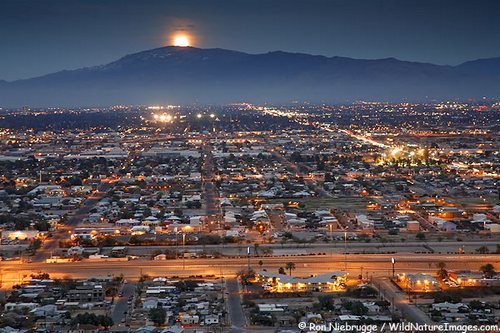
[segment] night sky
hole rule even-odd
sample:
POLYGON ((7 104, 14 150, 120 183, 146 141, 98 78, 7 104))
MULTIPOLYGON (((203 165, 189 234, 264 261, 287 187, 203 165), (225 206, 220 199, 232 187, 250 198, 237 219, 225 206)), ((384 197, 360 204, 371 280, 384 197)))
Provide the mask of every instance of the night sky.
POLYGON ((191 35, 194 46, 205 48, 217 47, 255 53, 262 53, 277 50, 359 58, 378 58, 395 57, 399 59, 452 65, 474 59, 500 56, 500 1, 496 0, 386 0, 288 0, 233 0, 221 1, 199 0, 142 0, 138 1, 122 0, 0 0, 0 79, 11 80, 36 76, 64 69, 70 69, 107 63, 127 54, 170 44, 170 36, 179 32, 191 35))

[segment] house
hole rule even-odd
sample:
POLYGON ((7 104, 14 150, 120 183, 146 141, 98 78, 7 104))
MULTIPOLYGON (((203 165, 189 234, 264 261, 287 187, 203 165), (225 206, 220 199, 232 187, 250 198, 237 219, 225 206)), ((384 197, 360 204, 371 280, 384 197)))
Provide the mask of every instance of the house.
POLYGON ((92 285, 88 286, 84 285, 82 286, 78 286, 74 289, 68 291, 68 301, 73 302, 79 302, 83 303, 90 302, 99 302, 103 301, 105 296, 104 292, 104 288, 100 285, 92 285))
POLYGON ((398 279, 402 282, 404 288, 410 289, 413 291, 425 291, 423 292, 438 290, 439 288, 439 284, 437 280, 434 276, 428 274, 418 273, 413 274, 404 274, 398 275, 398 279))
POLYGON ((219 324, 219 316, 214 314, 210 315, 205 316, 204 320, 204 324, 207 325, 219 324))
POLYGON ((368 309, 368 313, 371 314, 376 314, 380 312, 380 306, 376 304, 374 303, 376 302, 364 302, 363 305, 368 309))
POLYGON ((34 316, 38 318, 41 317, 45 317, 49 316, 54 315, 57 313, 57 308, 55 305, 51 304, 47 304, 34 309, 29 312, 34 316))
POLYGON ((200 320, 199 316, 186 313, 180 313, 179 315, 181 323, 181 324, 186 325, 192 325, 199 324, 200 320))
POLYGON ((479 286, 481 283, 482 278, 483 280, 483 274, 478 272, 479 273, 467 272, 448 272, 448 276, 449 280, 462 287, 471 286, 479 286))
POLYGON ((469 309, 467 305, 463 303, 457 303, 444 302, 440 303, 437 303, 430 305, 433 310, 449 312, 454 313, 459 312, 459 310, 464 310, 469 309))
POLYGON ((24 329, 16 329, 9 326, 4 327, 0 328, 0 333, 24 333, 28 331, 24 329))
POLYGON ((62 197, 43 197, 45 198, 40 198, 32 202, 32 206, 47 209, 53 208, 62 206, 61 205, 62 197))
POLYGON ((115 222, 115 225, 119 227, 131 227, 135 226, 140 225, 141 222, 139 220, 135 219, 120 219, 115 222))
POLYGON ((161 331, 161 333, 184 333, 184 328, 182 326, 174 325, 176 326, 171 326, 166 328, 161 331))
POLYGON ((264 271, 257 273, 256 277, 265 287, 268 286, 268 290, 275 292, 297 292, 318 291, 322 291, 326 292, 331 291, 337 291, 341 288, 341 284, 346 282, 347 273, 338 271, 326 273, 320 275, 304 278, 295 277, 283 274, 278 274, 264 271))
POLYGON ((158 300, 156 297, 152 297, 150 298, 146 298, 143 303, 142 305, 143 309, 156 309, 158 306, 158 300))
POLYGON ((439 230, 445 232, 452 232, 456 231, 457 227, 458 226, 454 223, 450 221, 444 220, 438 220, 440 221, 436 221, 436 225, 439 230))
POLYGON ((408 232, 416 232, 420 231, 420 223, 417 221, 407 221, 406 224, 406 228, 408 232))
POLYGON ((27 309, 31 311, 32 310, 39 307, 39 304, 37 303, 6 303, 4 306, 4 311, 7 312, 11 311, 27 309))
POLYGON ((373 229, 374 227, 374 220, 367 216, 363 214, 357 214, 355 218, 358 225, 363 229, 373 229))
POLYGON ((2 236, 3 239, 14 240, 32 240, 39 237, 40 233, 39 231, 35 230, 17 230, 13 231, 3 231, 2 236))

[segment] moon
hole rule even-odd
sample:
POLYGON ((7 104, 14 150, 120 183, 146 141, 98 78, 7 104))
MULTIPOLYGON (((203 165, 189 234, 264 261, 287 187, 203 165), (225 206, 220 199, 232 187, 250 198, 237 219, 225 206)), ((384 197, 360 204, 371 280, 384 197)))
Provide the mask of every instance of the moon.
POLYGON ((174 39, 174 46, 182 47, 186 47, 190 46, 190 43, 188 37, 183 35, 179 35, 181 36, 176 36, 174 39))

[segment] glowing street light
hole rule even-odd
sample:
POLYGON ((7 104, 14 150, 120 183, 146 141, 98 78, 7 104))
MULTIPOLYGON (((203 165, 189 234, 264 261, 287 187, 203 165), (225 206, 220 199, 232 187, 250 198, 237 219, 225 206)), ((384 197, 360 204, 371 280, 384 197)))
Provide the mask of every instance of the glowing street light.
POLYGON ((394 280, 395 274, 395 258, 393 257, 391 258, 392 268, 392 276, 394 280))

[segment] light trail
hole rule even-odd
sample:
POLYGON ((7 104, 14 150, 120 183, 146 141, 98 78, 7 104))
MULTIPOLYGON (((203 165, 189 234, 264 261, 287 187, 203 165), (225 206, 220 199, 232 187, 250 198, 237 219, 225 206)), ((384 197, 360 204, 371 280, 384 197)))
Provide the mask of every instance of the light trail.
MULTIPOLYGON (((410 157, 414 156, 426 148, 418 146, 409 146, 408 144, 390 145, 375 140, 368 136, 362 135, 346 129, 332 129, 329 124, 321 123, 316 121, 311 123, 308 119, 309 114, 296 112, 291 110, 280 110, 273 108, 254 106, 255 109, 264 113, 265 114, 277 117, 285 117, 303 125, 315 127, 331 133, 342 133, 347 136, 365 143, 384 149, 390 150, 392 155, 406 155, 410 157)), ((472 174, 464 175, 467 176, 500 178, 500 174, 493 172, 487 172, 474 168, 472 174)), ((462 162, 453 161, 447 164, 447 168, 452 168, 469 169, 469 165, 462 162)), ((442 161, 444 160, 438 156, 439 157, 432 157, 442 161)))

